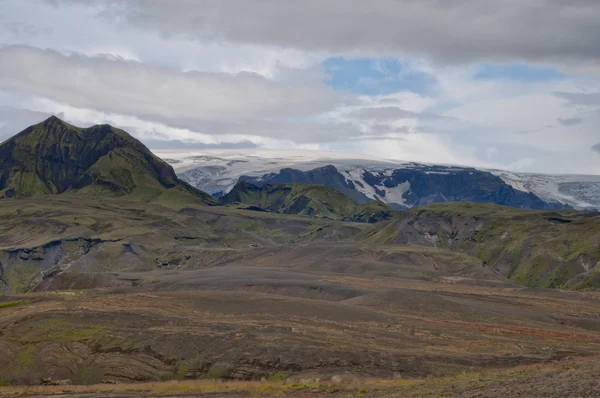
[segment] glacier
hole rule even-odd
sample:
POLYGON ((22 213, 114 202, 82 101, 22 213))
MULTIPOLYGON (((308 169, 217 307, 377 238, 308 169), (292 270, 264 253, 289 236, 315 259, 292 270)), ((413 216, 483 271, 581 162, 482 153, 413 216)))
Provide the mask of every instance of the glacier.
POLYGON ((370 174, 381 179, 392 176, 397 170, 424 170, 424 174, 449 174, 455 172, 473 170, 488 172, 498 177, 508 185, 519 191, 533 194, 546 202, 567 205, 580 210, 600 210, 600 176, 592 175, 556 175, 536 173, 525 173, 463 166, 395 161, 345 153, 301 150, 262 150, 190 151, 158 150, 153 152, 170 164, 180 178, 194 186, 214 196, 220 196, 230 191, 242 176, 251 177, 258 181, 278 173, 285 168, 307 171, 330 165, 334 166, 355 189, 368 198, 411 208, 404 195, 411 190, 410 182, 406 181, 394 186, 370 183, 365 180, 365 176, 370 174))

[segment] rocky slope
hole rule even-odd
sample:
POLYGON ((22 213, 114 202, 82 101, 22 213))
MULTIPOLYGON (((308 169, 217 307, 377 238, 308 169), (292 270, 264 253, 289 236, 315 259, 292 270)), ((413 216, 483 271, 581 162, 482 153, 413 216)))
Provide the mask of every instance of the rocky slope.
POLYGON ((337 189, 363 202, 374 200, 386 201, 398 208, 410 208, 440 202, 482 202, 499 204, 524 209, 562 209, 570 207, 564 205, 545 202, 532 193, 517 190, 507 184, 500 178, 490 173, 473 169, 442 166, 428 166, 379 171, 340 171, 335 167, 331 165, 305 172, 293 169, 283 169, 278 173, 269 174, 258 177, 241 176, 239 180, 249 182, 256 185, 268 184, 315 183, 337 189))
POLYGON ((450 249, 454 252, 461 252, 480 259, 484 265, 517 284, 533 287, 586 289, 594 289, 600 287, 600 215, 593 212, 522 211, 493 205, 469 203, 449 203, 432 205, 412 210, 401 217, 359 236, 361 242, 367 241, 372 244, 421 245, 450 249))
POLYGON ((154 155, 140 142, 125 132, 108 125, 99 125, 88 128, 77 128, 53 116, 39 124, 31 126, 0 145, 0 198, 33 196, 47 194, 73 193, 111 196, 132 195, 146 200, 154 199, 171 189, 210 203, 215 202, 208 196, 178 179, 172 167, 154 155))

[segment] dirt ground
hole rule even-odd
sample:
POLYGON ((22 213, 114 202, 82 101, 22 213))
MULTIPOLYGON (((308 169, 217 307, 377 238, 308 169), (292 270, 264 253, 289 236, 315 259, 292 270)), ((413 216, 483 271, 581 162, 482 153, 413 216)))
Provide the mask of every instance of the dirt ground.
MULTIPOLYGON (((43 378, 68 379, 77 384, 140 382, 209 379, 232 380, 274 380, 325 379, 341 375, 356 378, 407 379, 448 376, 485 369, 507 369, 526 364, 541 364, 569 357, 583 357, 600 354, 600 298, 597 294, 521 288, 472 285, 463 279, 448 279, 444 283, 384 278, 346 276, 306 272, 291 276, 266 268, 236 267, 174 272, 163 275, 156 284, 151 274, 138 287, 38 293, 5 297, 0 304, 0 368, 5 370, 0 377, 3 384, 39 384, 43 378)), ((120 278, 142 278, 129 273, 120 278)))
POLYGON ((79 398, 118 397, 236 397, 295 397, 299 398, 324 397, 449 397, 485 397, 494 398, 517 397, 573 397, 590 398, 600 396, 600 357, 592 357, 572 359, 542 364, 517 367, 509 370, 499 370, 462 373, 452 377, 439 378, 383 380, 350 378, 336 375, 332 380, 316 382, 308 380, 290 381, 269 381, 251 382, 229 381, 177 381, 154 383, 78 386, 35 387, 10 387, 0 388, 0 397, 18 396, 33 397, 79 398))

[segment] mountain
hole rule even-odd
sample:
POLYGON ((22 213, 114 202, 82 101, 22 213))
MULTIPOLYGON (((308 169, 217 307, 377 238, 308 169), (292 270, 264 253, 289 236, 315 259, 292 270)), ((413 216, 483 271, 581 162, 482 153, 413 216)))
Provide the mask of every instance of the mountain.
POLYGON ((180 178, 216 197, 220 197, 231 190, 238 181, 245 180, 255 185, 300 183, 309 184, 320 184, 339 190, 361 204, 375 199, 382 201, 397 209, 406 209, 438 202, 457 201, 485 202, 526 209, 580 209, 589 210, 600 209, 600 176, 567 176, 515 173, 498 170, 488 170, 468 167, 388 161, 337 153, 329 153, 294 151, 280 151, 276 152, 262 150, 250 153, 230 152, 209 152, 193 153, 166 151, 157 153, 173 166, 180 178))
POLYGON ((322 185, 311 184, 271 185, 258 186, 242 181, 235 186, 230 192, 220 199, 225 203, 241 203, 251 205, 250 209, 267 211, 285 214, 293 214, 324 218, 371 222, 391 218, 391 209, 381 202, 375 201, 365 204, 359 204, 338 190, 322 185))
POLYGON ((108 125, 98 125, 87 128, 75 127, 53 116, 43 122, 29 127, 0 145, 0 197, 5 198, 67 193, 116 196, 130 195, 142 199, 152 200, 164 195, 172 197, 174 192, 192 197, 208 203, 215 203, 214 199, 178 179, 172 167, 153 154, 139 141, 124 131, 108 125))

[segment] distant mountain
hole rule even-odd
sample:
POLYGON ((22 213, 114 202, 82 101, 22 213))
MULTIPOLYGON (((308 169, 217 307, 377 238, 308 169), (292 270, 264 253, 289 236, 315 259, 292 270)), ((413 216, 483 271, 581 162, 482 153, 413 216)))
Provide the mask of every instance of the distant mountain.
POLYGON ((87 128, 75 127, 53 116, 43 122, 29 127, 0 145, 0 198, 21 197, 49 194, 74 193, 96 195, 119 196, 128 195, 151 201, 167 193, 170 195, 175 192, 188 195, 207 203, 216 203, 210 196, 178 179, 172 167, 153 154, 140 142, 124 131, 108 125, 98 125, 87 128))
POLYGON ((360 204, 338 190, 322 185, 310 184, 266 185, 258 186, 242 181, 235 186, 230 192, 220 199, 225 203, 240 203, 248 205, 247 209, 274 212, 284 214, 306 215, 306 216, 364 222, 373 222, 391 218, 391 209, 382 202, 376 201, 366 204, 360 204))
POLYGON ((180 178, 216 197, 220 197, 231 190, 238 181, 246 181, 255 185, 300 183, 309 184, 321 184, 338 190, 360 203, 376 200, 382 201, 397 209, 405 209, 439 202, 462 201, 491 203, 526 209, 556 210, 573 208, 591 210, 600 209, 600 176, 564 176, 533 174, 521 174, 495 170, 487 170, 468 167, 385 161, 368 158, 348 159, 348 155, 302 151, 255 151, 244 153, 237 152, 197 153, 158 152, 162 157, 172 164, 180 178))
POLYGON ((373 200, 387 201, 399 207, 415 207, 440 202, 482 202, 499 204, 524 209, 558 209, 569 208, 564 205, 545 202, 535 195, 529 192, 518 191, 491 173, 474 169, 459 169, 443 166, 425 166, 421 168, 399 169, 387 172, 382 172, 363 170, 354 180, 351 172, 341 173, 333 166, 327 166, 306 172, 292 169, 283 169, 278 173, 256 177, 241 176, 239 180, 258 185, 278 183, 291 183, 299 180, 308 183, 318 183, 348 192, 362 202, 373 200))

